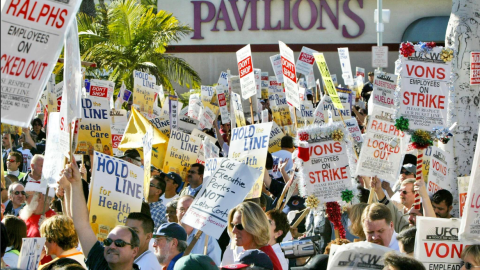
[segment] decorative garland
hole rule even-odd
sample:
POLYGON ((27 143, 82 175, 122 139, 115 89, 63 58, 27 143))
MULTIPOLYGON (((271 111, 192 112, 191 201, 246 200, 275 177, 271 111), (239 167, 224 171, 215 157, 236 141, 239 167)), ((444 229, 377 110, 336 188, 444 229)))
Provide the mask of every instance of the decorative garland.
POLYGON ((326 212, 328 216, 328 219, 333 223, 334 227, 334 229, 338 230, 340 238, 342 239, 346 239, 346 232, 341 220, 342 217, 340 205, 336 202, 327 202, 326 205, 326 212))

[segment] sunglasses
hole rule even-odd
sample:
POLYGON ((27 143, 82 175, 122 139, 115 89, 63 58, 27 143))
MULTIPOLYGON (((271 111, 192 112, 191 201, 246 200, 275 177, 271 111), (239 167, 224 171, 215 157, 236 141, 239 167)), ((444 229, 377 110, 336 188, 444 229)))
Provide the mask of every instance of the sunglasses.
POLYGON ((402 169, 401 174, 409 175, 410 174, 414 174, 410 172, 405 170, 403 170, 402 169))
POLYGON ((405 190, 401 190, 401 193, 405 195, 409 193, 409 192, 405 190))
POLYGON ((150 187, 155 187, 153 188, 162 189, 160 187, 153 185, 155 184, 150 184, 150 187))
POLYGON ((7 161, 12 162, 16 162, 16 159, 7 159, 7 161))
POLYGON ((231 223, 232 229, 233 230, 234 228, 238 228, 236 229, 242 231, 244 230, 244 228, 242 224, 235 224, 231 223))
POLYGON ((472 268, 480 268, 480 266, 475 266, 468 262, 464 262, 463 259, 460 264, 460 267, 466 266, 464 267, 468 270, 470 270, 472 268))
POLYGON ((21 195, 19 194, 26 196, 26 192, 24 191, 16 191, 15 190, 14 195, 21 195))
POLYGON ((131 243, 128 243, 120 239, 114 240, 113 240, 109 238, 108 238, 103 241, 104 245, 105 246, 109 246, 113 243, 115 243, 115 246, 120 247, 125 247, 127 245, 131 245, 131 243))

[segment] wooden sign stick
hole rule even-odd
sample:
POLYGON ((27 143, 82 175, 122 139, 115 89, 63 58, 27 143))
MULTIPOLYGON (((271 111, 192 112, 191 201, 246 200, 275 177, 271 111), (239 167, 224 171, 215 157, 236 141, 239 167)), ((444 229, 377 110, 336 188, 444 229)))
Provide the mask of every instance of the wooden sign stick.
POLYGON ((250 124, 252 124, 253 126, 254 122, 254 115, 253 110, 252 97, 249 97, 250 109, 251 116, 251 120, 250 124))
POLYGON ((186 256, 189 255, 196 243, 202 234, 204 232, 200 230, 199 229, 195 235, 194 234, 194 239, 192 241, 188 246, 184 252, 184 255, 182 256, 186 256))

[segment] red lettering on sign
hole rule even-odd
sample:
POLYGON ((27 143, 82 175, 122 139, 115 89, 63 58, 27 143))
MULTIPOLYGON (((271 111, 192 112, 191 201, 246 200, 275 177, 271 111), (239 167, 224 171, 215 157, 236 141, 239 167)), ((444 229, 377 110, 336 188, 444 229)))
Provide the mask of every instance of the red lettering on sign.
POLYGON ((425 251, 426 251, 427 257, 431 257, 433 255, 440 258, 445 258, 448 256, 451 258, 460 258, 460 255, 463 249, 463 244, 451 244, 441 243, 437 245, 437 243, 433 243, 431 244, 431 248, 429 250, 429 245, 428 243, 424 243, 425 251))
POLYGON ((302 51, 299 57, 299 61, 305 62, 311 65, 314 63, 314 59, 313 55, 308 54, 303 52, 302 51))
POLYGON ((437 79, 441 80, 445 79, 445 69, 441 67, 433 67, 425 66, 427 67, 416 65, 412 65, 406 64, 407 72, 408 76, 411 76, 413 73, 417 78, 437 79))
POLYGON ((296 79, 296 74, 295 65, 288 60, 282 56, 281 59, 282 65, 282 69, 283 75, 287 77, 295 83, 297 82, 296 79))
POLYGON ((313 152, 316 156, 319 156, 334 153, 338 153, 342 151, 342 147, 340 142, 334 142, 333 144, 331 143, 320 145, 316 145, 310 148, 309 152, 311 157, 313 152))
POLYGON ((334 181, 339 180, 348 179, 347 174, 346 167, 343 167, 339 168, 335 168, 327 169, 319 171, 311 172, 309 173, 310 181, 313 184, 317 182, 320 183, 328 181, 334 181))
POLYGON ((411 105, 419 107, 425 107, 432 108, 444 109, 445 100, 445 96, 427 94, 410 92, 406 91, 403 96, 404 97, 403 102, 404 105, 411 105))
POLYGON ((108 88, 106 87, 96 86, 92 86, 91 84, 90 89, 90 96, 105 97, 107 97, 108 92, 108 88))
POLYGON ((239 62, 238 65, 239 74, 240 78, 242 78, 247 75, 253 72, 253 68, 251 58, 251 56, 248 56, 248 57, 239 62))
POLYGON ((58 8, 52 5, 47 4, 37 7, 37 1, 34 1, 32 5, 29 0, 21 1, 23 0, 12 0, 8 6, 6 14, 16 17, 35 22, 39 22, 43 17, 43 19, 47 18, 44 24, 48 25, 51 19, 50 26, 55 27, 59 29, 65 25, 65 19, 68 14, 68 10, 66 9, 58 8))

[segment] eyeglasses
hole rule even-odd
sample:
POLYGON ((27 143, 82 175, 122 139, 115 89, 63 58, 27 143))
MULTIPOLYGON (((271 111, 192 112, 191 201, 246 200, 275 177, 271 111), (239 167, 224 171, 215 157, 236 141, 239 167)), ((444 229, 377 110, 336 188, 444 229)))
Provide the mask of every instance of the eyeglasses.
POLYGON ((16 191, 15 190, 14 195, 19 195, 20 194, 26 196, 26 192, 24 191, 16 191))
POLYGON ((241 224, 235 224, 231 223, 232 229, 232 230, 236 228, 237 228, 237 230, 243 231, 244 229, 243 225, 241 224))
POLYGON ((409 192, 405 190, 401 190, 400 189, 401 193, 405 195, 409 193, 409 192))
POLYGON ((463 259, 460 264, 460 267, 466 266, 464 267, 468 270, 470 270, 472 268, 480 268, 480 266, 475 266, 468 262, 464 262, 463 259))
POLYGON ((113 243, 115 243, 115 246, 120 247, 125 247, 127 245, 131 245, 131 243, 128 243, 120 239, 114 240, 113 240, 109 238, 108 238, 103 241, 104 245, 105 246, 109 246, 113 243))
POLYGON ((161 188, 151 183, 150 186, 151 187, 158 188, 156 189, 161 189, 161 188))
POLYGON ((16 159, 7 159, 7 161, 12 162, 16 162, 16 159))

